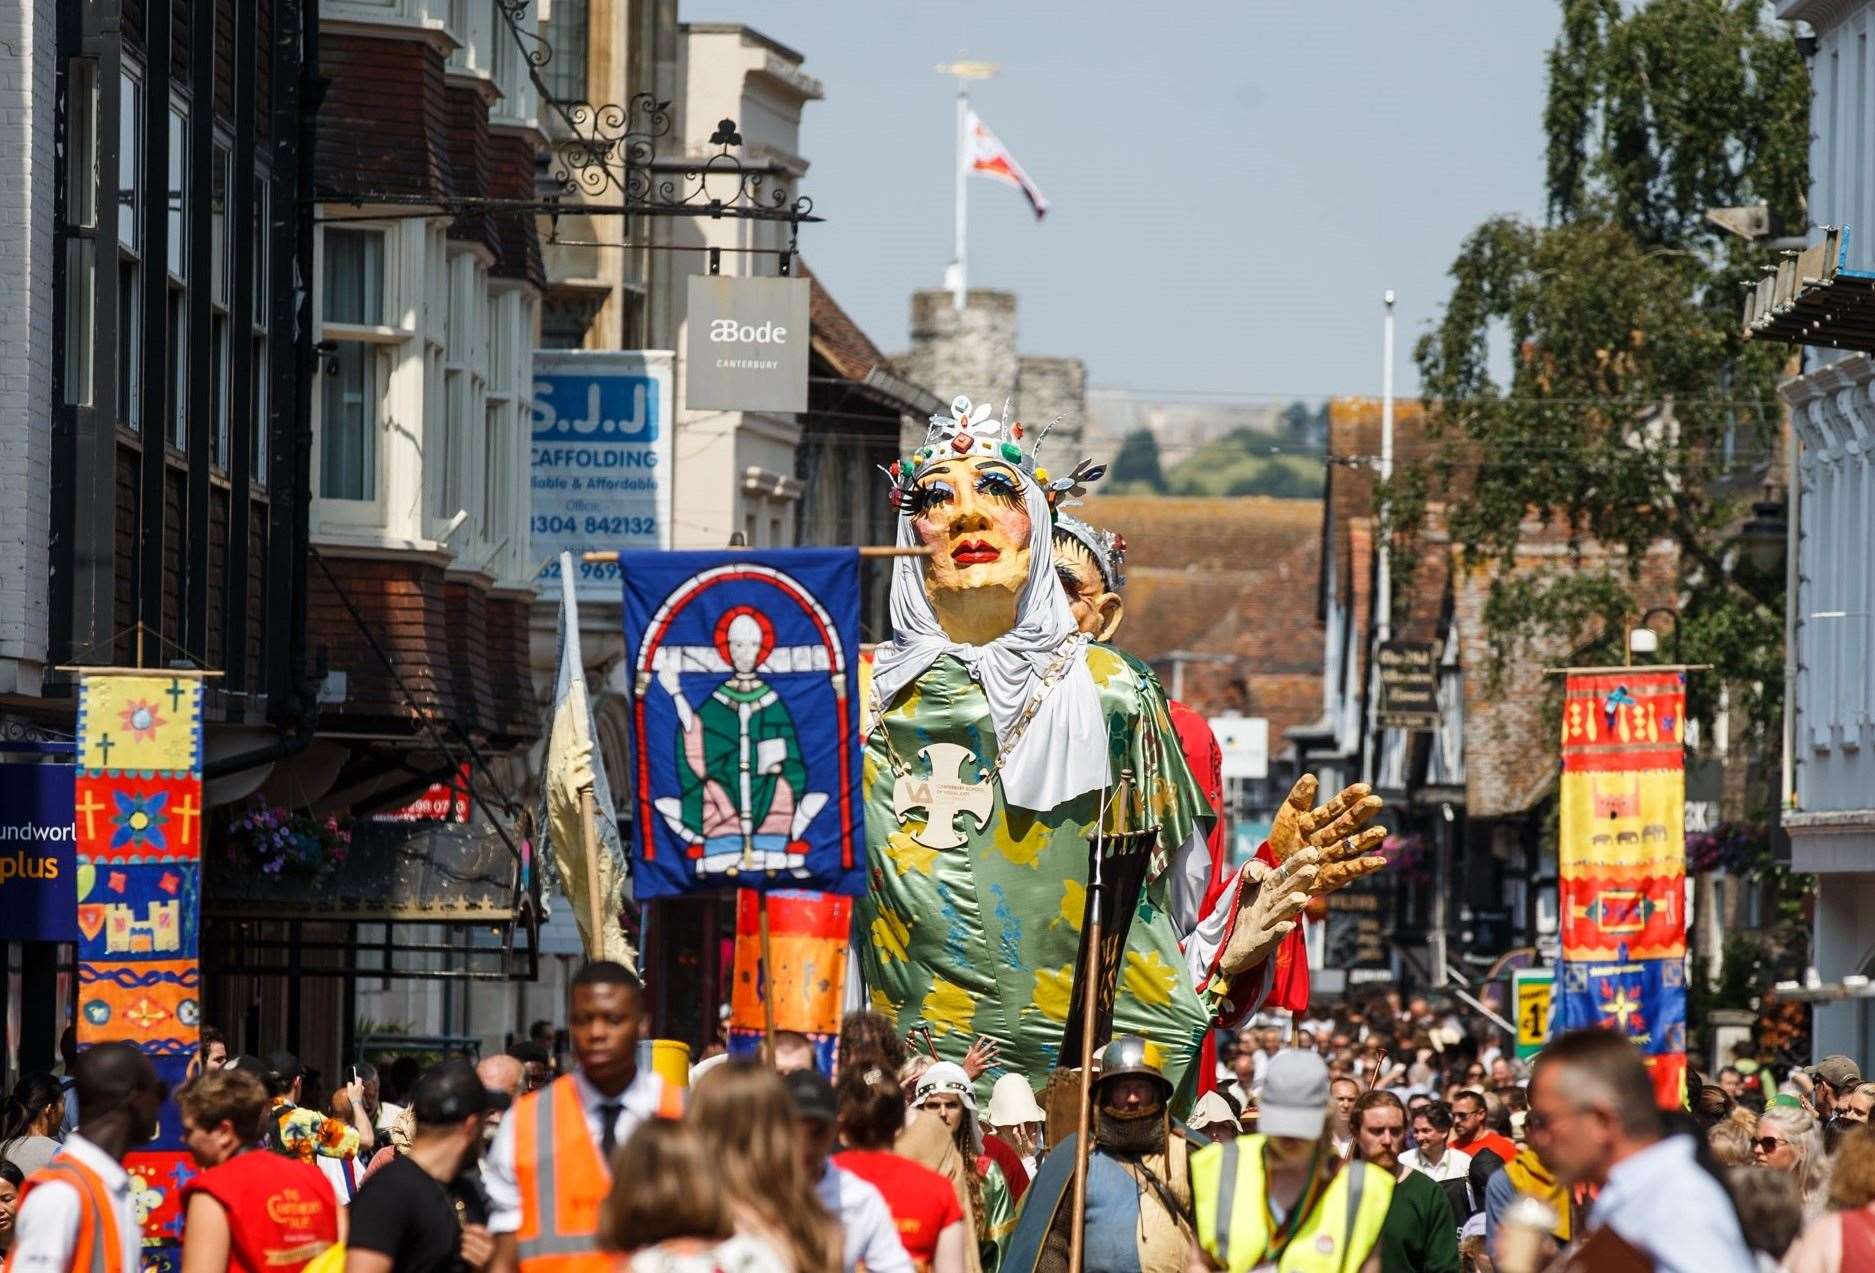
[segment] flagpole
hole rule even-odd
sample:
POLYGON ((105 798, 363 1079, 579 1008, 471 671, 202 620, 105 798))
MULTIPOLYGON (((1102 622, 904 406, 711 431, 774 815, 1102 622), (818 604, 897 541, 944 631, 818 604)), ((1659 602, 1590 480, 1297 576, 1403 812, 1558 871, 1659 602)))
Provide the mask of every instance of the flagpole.
POLYGON ((966 281, 968 144, 968 107, 967 80, 959 76, 956 106, 956 158, 953 261, 951 279, 954 309, 961 311, 965 308, 966 281))
POLYGON ((965 308, 967 287, 966 270, 967 233, 967 183, 970 172, 972 150, 969 123, 968 80, 991 78, 998 69, 994 62, 960 60, 936 67, 939 73, 954 76, 957 81, 953 259, 946 273, 946 286, 952 292, 954 308, 960 312, 965 308))

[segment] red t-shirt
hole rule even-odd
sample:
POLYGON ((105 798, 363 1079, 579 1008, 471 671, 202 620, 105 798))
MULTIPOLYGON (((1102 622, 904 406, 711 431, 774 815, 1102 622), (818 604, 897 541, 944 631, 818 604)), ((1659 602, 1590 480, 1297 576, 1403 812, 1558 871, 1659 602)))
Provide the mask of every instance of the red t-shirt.
POLYGON ((964 1219, 955 1189, 947 1178, 908 1159, 887 1151, 847 1150, 833 1156, 834 1164, 873 1185, 883 1196, 896 1223, 907 1254, 916 1262, 927 1267, 934 1262, 938 1238, 943 1229, 964 1219))
POLYGON ((226 1213, 230 1232, 229 1268, 244 1273, 295 1273, 338 1239, 337 1203, 331 1186, 317 1165, 264 1150, 250 1150, 193 1177, 184 1187, 182 1203, 185 1213, 192 1193, 202 1192, 218 1201, 226 1213))

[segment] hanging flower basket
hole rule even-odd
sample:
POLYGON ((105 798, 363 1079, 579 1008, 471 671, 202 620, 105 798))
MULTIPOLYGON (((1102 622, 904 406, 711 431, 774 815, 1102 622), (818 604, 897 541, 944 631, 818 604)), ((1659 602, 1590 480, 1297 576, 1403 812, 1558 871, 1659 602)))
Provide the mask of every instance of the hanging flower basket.
POLYGON ((1694 833, 1685 838, 1686 868, 1689 873, 1699 874, 1720 870, 1736 875, 1749 875, 1771 862, 1771 848, 1766 828, 1762 823, 1720 822, 1709 832, 1694 833))
POLYGON ((308 814, 298 813, 257 800, 233 818, 228 827, 227 856, 230 863, 244 873, 317 879, 338 869, 348 858, 352 832, 335 817, 320 819, 308 814))

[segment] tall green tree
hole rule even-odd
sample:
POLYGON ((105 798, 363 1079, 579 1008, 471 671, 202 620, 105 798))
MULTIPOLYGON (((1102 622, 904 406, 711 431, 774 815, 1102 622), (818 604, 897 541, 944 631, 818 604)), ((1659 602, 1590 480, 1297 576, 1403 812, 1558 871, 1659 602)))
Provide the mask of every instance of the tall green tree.
POLYGON ((1124 484, 1125 488, 1162 493, 1166 487, 1157 440, 1150 430, 1142 428, 1125 435, 1109 470, 1109 482, 1116 488, 1124 484))
POLYGON ((1561 0, 1562 28, 1548 59, 1546 224, 1494 217, 1469 235, 1451 269, 1454 288, 1441 322, 1416 345, 1431 444, 1426 460, 1402 468, 1384 497, 1389 526, 1409 571, 1430 500, 1440 500, 1449 532, 1469 565, 1494 567, 1485 618, 1496 655, 1491 677, 1515 654, 1567 645, 1577 658, 1618 661, 1648 546, 1664 540, 1678 547, 1679 651, 1684 661, 1714 663, 1718 675, 1692 679, 1693 713, 1709 717, 1720 682, 1729 684, 1748 727, 1768 729, 1781 702, 1782 573, 1757 571, 1727 543, 1777 454, 1779 408, 1774 389, 1791 353, 1741 337, 1741 290, 1773 256, 1706 221, 1707 208, 1764 203, 1783 227, 1804 225, 1809 87, 1793 38, 1757 0, 1561 0), (1536 525, 1575 551, 1538 564, 1518 555, 1536 525), (1620 552, 1581 554, 1589 541, 1620 552))

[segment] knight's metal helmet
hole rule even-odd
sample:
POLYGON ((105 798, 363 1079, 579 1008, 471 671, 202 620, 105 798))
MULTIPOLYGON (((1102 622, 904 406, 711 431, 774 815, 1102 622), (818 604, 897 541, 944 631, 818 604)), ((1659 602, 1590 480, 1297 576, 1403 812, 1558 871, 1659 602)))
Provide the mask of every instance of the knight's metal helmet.
POLYGON ((1129 1075, 1147 1075, 1158 1082, 1162 1099, 1169 1099, 1173 1090, 1172 1084, 1164 1075, 1160 1059, 1160 1048, 1139 1036, 1129 1035, 1116 1038, 1104 1048, 1100 1054, 1096 1088, 1110 1080, 1129 1075))

